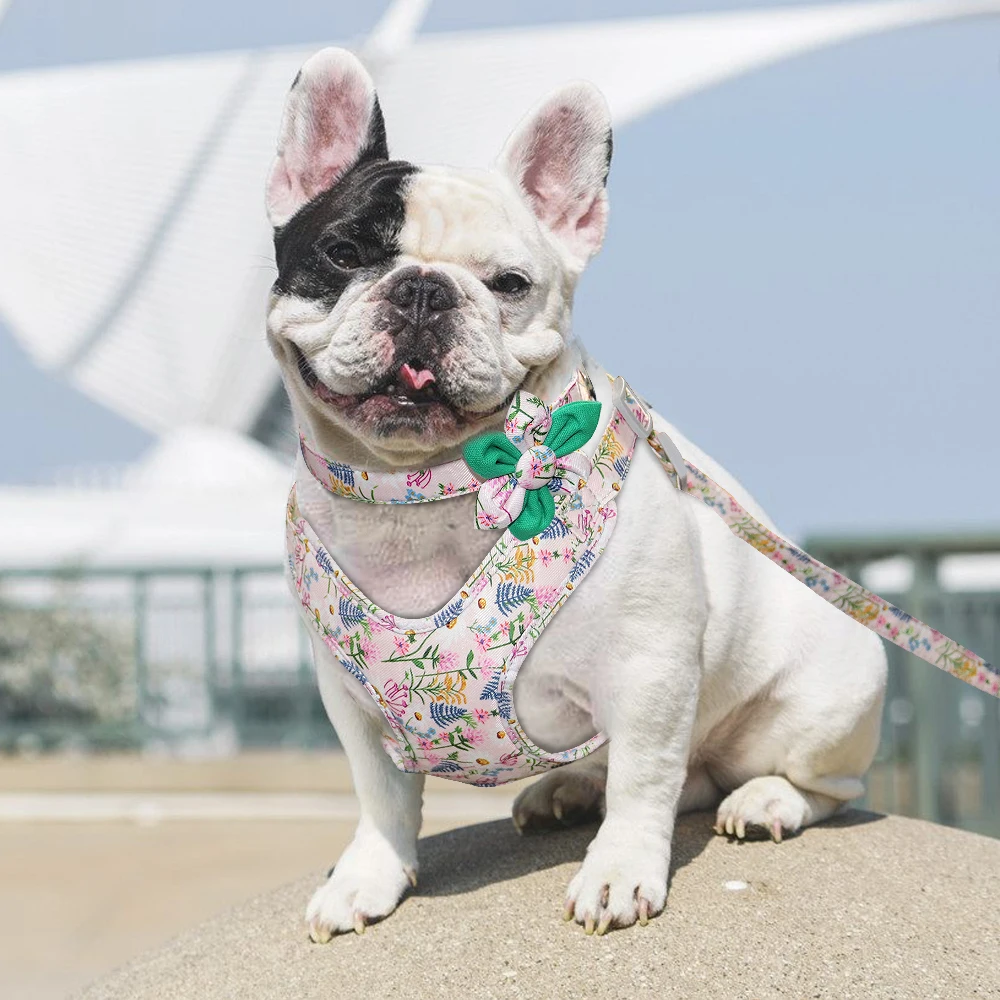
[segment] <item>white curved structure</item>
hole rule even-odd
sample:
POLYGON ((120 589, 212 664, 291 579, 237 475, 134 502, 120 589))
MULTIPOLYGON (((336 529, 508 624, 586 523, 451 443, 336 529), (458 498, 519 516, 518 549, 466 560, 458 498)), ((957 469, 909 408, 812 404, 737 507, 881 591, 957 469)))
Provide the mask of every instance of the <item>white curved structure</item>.
MULTIPOLYGON (((248 432, 258 425, 277 380, 262 337, 263 302, 274 272, 261 195, 286 90, 312 46, 6 74, 0 77, 0 314, 38 364, 65 374, 81 389, 138 424, 157 433, 195 422, 248 432)), ((549 88, 576 76, 591 78, 605 91, 619 125, 701 88, 796 54, 893 28, 1000 12, 1000 0, 904 0, 555 25, 551 27, 417 35, 428 0, 399 0, 380 22, 364 50, 377 74, 393 155, 424 161, 486 166, 517 118, 549 88)))
POLYGON ((129 472, 119 488, 0 486, 0 573, 7 569, 52 571, 58 567, 140 569, 152 567, 280 567, 285 557, 280 513, 286 502, 292 470, 268 449, 240 433, 219 428, 191 427, 169 432, 129 472))

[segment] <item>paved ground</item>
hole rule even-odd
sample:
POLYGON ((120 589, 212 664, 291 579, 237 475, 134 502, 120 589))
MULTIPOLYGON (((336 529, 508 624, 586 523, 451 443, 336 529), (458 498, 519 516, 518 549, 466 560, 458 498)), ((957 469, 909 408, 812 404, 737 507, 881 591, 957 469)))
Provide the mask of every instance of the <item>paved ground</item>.
MULTIPOLYGON (((248 940, 273 969, 260 980, 274 988, 253 997, 286 996, 344 996, 345 968, 379 998, 371 939, 396 969, 407 968, 410 948, 452 986, 470 942, 499 941, 476 986, 448 991, 470 996, 603 996, 618 981, 622 994, 691 997, 726 993, 728 997, 809 996, 805 983, 819 996, 919 996, 972 997, 974 982, 958 966, 968 941, 982 963, 997 903, 976 914, 976 893, 997 898, 1000 843, 895 820, 835 830, 817 829, 780 847, 707 843, 704 821, 684 821, 670 912, 630 943, 630 931, 593 943, 556 920, 562 892, 591 832, 523 842, 512 838, 506 823, 468 841, 426 841, 422 890, 389 922, 364 936, 311 950, 300 936, 300 914, 310 890, 350 837, 355 809, 349 773, 340 755, 268 752, 206 762, 132 756, 0 758, 0 997, 6 1000, 59 1000, 138 955, 256 895, 265 894, 294 878, 299 882, 226 922, 233 939, 214 931, 207 973, 195 960, 192 975, 216 974, 227 956, 243 960, 248 940), (306 984, 292 993, 275 992, 289 969, 306 984), (863 987, 862 962, 880 979, 882 993, 863 987), (747 880, 751 888, 731 893, 720 888, 726 880, 747 880), (909 994, 887 977, 909 969, 909 994), (770 985, 754 987, 757 966, 771 974, 770 985), (921 961, 932 970, 915 986, 921 961), (949 954, 958 969, 948 982, 949 954)), ((517 787, 485 791, 436 780, 429 785, 425 836, 506 813, 517 787)), ((138 971, 130 994, 121 982, 91 996, 203 997, 194 987, 146 988, 138 971)))
MULTIPOLYGON (((5 1000, 59 1000, 138 954, 248 898, 297 877, 317 884, 351 837, 356 810, 348 769, 339 754, 261 753, 222 760, 196 761, 135 757, 82 757, 0 758, 0 999, 5 1000)), ((428 787, 425 834, 507 814, 514 789, 482 791, 435 779, 428 787)))
POLYGON ((854 812, 782 843, 733 844, 711 836, 706 813, 683 818, 676 835, 672 889, 667 912, 648 926, 591 938, 559 919, 564 886, 582 857, 592 829, 519 839, 508 822, 489 822, 424 839, 420 888, 393 917, 362 935, 339 938, 324 947, 308 943, 300 913, 314 878, 305 878, 258 897, 135 962, 84 993, 82 1000, 210 1000, 245 996, 260 1000, 358 998, 571 998, 773 998, 971 998, 1000 996, 996 930, 1000 923, 1000 842, 916 821, 854 812))

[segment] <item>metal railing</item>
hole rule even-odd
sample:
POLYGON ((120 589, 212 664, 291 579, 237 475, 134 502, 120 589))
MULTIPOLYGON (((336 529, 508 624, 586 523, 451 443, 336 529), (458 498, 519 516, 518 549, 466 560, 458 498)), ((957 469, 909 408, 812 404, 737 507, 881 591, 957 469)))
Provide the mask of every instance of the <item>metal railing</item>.
POLYGON ((262 566, 226 569, 194 567, 3 571, 0 575, 0 749, 69 747, 95 749, 161 746, 218 753, 254 746, 323 747, 337 742, 318 695, 308 644, 280 567, 262 566), (104 660, 103 671, 90 662, 104 660))
MULTIPOLYGON (((865 804, 1000 837, 1000 701, 975 690, 890 643, 885 643, 889 660, 889 674, 880 747, 869 778, 865 804)), ((803 545, 811 555, 870 587, 901 608, 995 663, 1000 661, 1000 587, 988 580, 982 589, 973 589, 976 559, 1000 554, 1000 535, 947 536, 811 537, 803 545), (892 561, 895 579, 880 590, 872 576, 892 561), (954 565, 965 556, 965 571, 954 565)))
MULTIPOLYGON (((89 749, 162 747, 190 752, 227 753, 246 747, 321 747, 337 742, 318 695, 307 638, 279 567, 223 568, 194 567, 0 571, 0 749, 89 749)), ((874 808, 915 815, 1000 837, 1000 715, 997 702, 888 643, 890 666, 882 739, 864 802, 874 808)), ((942 566, 957 554, 1000 553, 1000 537, 810 538, 804 547, 819 559, 880 590, 867 576, 887 558, 907 563, 895 586, 878 591, 885 597, 993 661, 1000 660, 1000 588, 974 591, 947 589, 940 580, 942 566)))

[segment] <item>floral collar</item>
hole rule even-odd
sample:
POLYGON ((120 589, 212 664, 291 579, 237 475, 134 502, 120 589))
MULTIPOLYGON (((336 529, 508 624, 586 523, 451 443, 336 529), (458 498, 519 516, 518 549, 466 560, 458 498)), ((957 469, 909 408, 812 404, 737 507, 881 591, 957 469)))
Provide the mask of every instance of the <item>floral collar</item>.
POLYGON ((522 539, 542 531, 554 517, 554 494, 558 492, 564 478, 576 480, 589 476, 590 460, 578 450, 592 436, 600 417, 600 404, 596 402, 590 377, 580 371, 551 407, 534 395, 518 390, 512 401, 502 431, 483 435, 468 442, 463 457, 434 467, 410 471, 388 472, 359 469, 342 462, 331 461, 311 447, 300 432, 300 445, 305 464, 316 480, 332 494, 374 504, 408 504, 429 502, 478 492, 476 525, 485 529, 510 527, 515 536, 522 539))

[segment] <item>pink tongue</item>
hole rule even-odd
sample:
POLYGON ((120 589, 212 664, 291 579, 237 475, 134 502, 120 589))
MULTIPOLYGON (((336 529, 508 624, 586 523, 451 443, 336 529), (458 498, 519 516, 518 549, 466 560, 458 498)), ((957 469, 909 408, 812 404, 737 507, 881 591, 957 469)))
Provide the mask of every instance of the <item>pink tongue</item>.
POLYGON ((419 390, 429 383, 436 381, 434 374, 428 370, 425 369, 418 372, 408 364, 404 364, 400 369, 399 374, 403 382, 412 389, 419 390))

